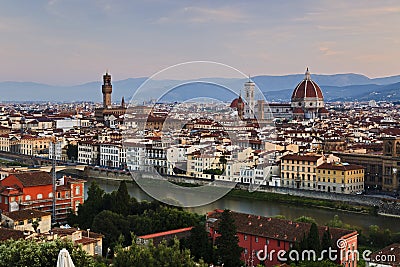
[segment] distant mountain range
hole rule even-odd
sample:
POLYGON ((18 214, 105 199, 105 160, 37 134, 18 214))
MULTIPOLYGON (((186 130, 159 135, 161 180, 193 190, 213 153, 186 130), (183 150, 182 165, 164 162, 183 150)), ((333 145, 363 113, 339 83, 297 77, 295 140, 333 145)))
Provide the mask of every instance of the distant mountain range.
MULTIPOLYGON (((317 75, 319 74, 312 75, 312 79, 319 84, 327 101, 352 101, 357 100, 361 101, 372 100, 400 100, 400 75, 395 76, 371 79, 363 75, 351 74, 317 75)), ((60 86, 29 82, 11 82, 0 82, 0 101, 57 101, 62 102, 81 101, 100 102, 102 98, 101 93, 101 81, 93 82, 71 86, 60 86)), ((294 75, 272 76, 267 75, 257 76, 252 78, 265 96, 268 101, 286 101, 290 100, 292 92, 296 85, 304 78, 304 74, 292 74, 294 75)), ((214 97, 224 101, 230 101, 234 95, 223 90, 215 90, 212 85, 206 85, 199 83, 189 85, 181 86, 163 97, 164 101, 183 101, 195 97, 214 97)), ((113 81, 113 102, 120 102, 123 95, 128 102, 137 89, 147 78, 130 78, 125 80, 113 81)), ((177 81, 163 80, 153 82, 151 88, 145 89, 142 96, 145 100, 146 97, 153 98, 154 95, 158 96, 158 90, 162 91, 167 89, 173 84, 177 84, 177 81)), ((208 78, 209 82, 221 83, 238 93, 247 79, 238 79, 208 78)), ((179 83, 185 83, 185 81, 179 81, 179 83)))

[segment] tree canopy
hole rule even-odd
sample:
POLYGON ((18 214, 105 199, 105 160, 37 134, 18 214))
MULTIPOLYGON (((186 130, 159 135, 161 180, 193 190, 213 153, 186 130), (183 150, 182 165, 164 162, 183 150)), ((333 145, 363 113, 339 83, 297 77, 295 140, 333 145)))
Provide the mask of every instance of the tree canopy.
POLYGON ((205 267, 209 266, 202 261, 196 262, 192 258, 188 249, 180 249, 179 241, 175 239, 172 246, 167 246, 166 242, 164 241, 156 247, 151 242, 147 245, 138 245, 134 241, 128 249, 125 249, 120 246, 117 247, 117 252, 113 262, 113 265, 117 267, 144 267, 163 266, 186 267, 205 267))
POLYGON ((75 266, 91 267, 102 266, 95 262, 93 258, 86 253, 80 246, 76 247, 72 242, 73 241, 57 239, 53 241, 43 242, 37 242, 33 240, 23 240, 25 239, 15 240, 7 240, 0 243, 0 267, 18 266, 43 267, 52 267, 56 266, 58 255, 61 249, 66 248, 70 254, 75 266))

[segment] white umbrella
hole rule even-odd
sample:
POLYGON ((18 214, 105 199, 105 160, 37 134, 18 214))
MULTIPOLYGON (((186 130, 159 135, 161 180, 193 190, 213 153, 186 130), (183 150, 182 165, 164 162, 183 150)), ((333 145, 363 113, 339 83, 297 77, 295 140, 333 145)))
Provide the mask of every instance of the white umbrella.
POLYGON ((68 251, 64 247, 59 253, 57 263, 57 267, 75 267, 75 266, 68 251))

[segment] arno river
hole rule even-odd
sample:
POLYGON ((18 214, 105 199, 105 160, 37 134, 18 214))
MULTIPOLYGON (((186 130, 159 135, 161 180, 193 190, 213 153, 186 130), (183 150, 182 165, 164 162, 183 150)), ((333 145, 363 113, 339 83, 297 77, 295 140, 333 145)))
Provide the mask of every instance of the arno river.
MULTIPOLYGON (((319 224, 325 224, 335 216, 333 215, 339 215, 340 218, 344 223, 357 226, 366 231, 370 225, 377 225, 382 228, 387 228, 394 232, 400 232, 400 219, 396 218, 359 214, 325 209, 311 208, 301 206, 297 206, 267 201, 243 199, 235 198, 226 196, 218 200, 207 205, 193 208, 186 208, 187 210, 201 214, 204 214, 209 211, 216 209, 229 209, 234 211, 264 216, 271 216, 282 215, 289 219, 294 219, 304 215, 314 218, 319 224)), ((87 197, 87 189, 92 181, 95 180, 103 190, 108 193, 118 189, 119 183, 118 181, 114 181, 89 178, 87 181, 85 188, 85 197, 87 197)), ((138 201, 145 200, 152 200, 139 186, 134 183, 128 183, 127 186, 131 197, 135 197, 138 201)))

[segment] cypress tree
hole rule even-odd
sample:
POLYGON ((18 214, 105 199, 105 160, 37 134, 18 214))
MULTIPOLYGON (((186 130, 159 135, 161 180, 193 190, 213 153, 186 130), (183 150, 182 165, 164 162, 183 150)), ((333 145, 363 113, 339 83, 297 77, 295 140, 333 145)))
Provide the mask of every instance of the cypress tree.
POLYGON ((307 238, 308 248, 314 250, 317 254, 320 253, 321 249, 321 245, 319 235, 317 224, 313 223, 311 225, 309 234, 307 238))
POLYGON ((332 247, 332 242, 329 228, 327 228, 327 229, 324 233, 322 239, 321 246, 322 250, 329 250, 329 247, 332 247))
POLYGON ((241 266, 241 260, 240 260, 242 249, 238 244, 239 240, 238 240, 236 228, 234 219, 231 214, 229 210, 224 210, 219 219, 217 233, 221 235, 216 239, 217 251, 216 250, 217 257, 220 262, 220 264, 224 263, 224 266, 237 267, 241 266))

